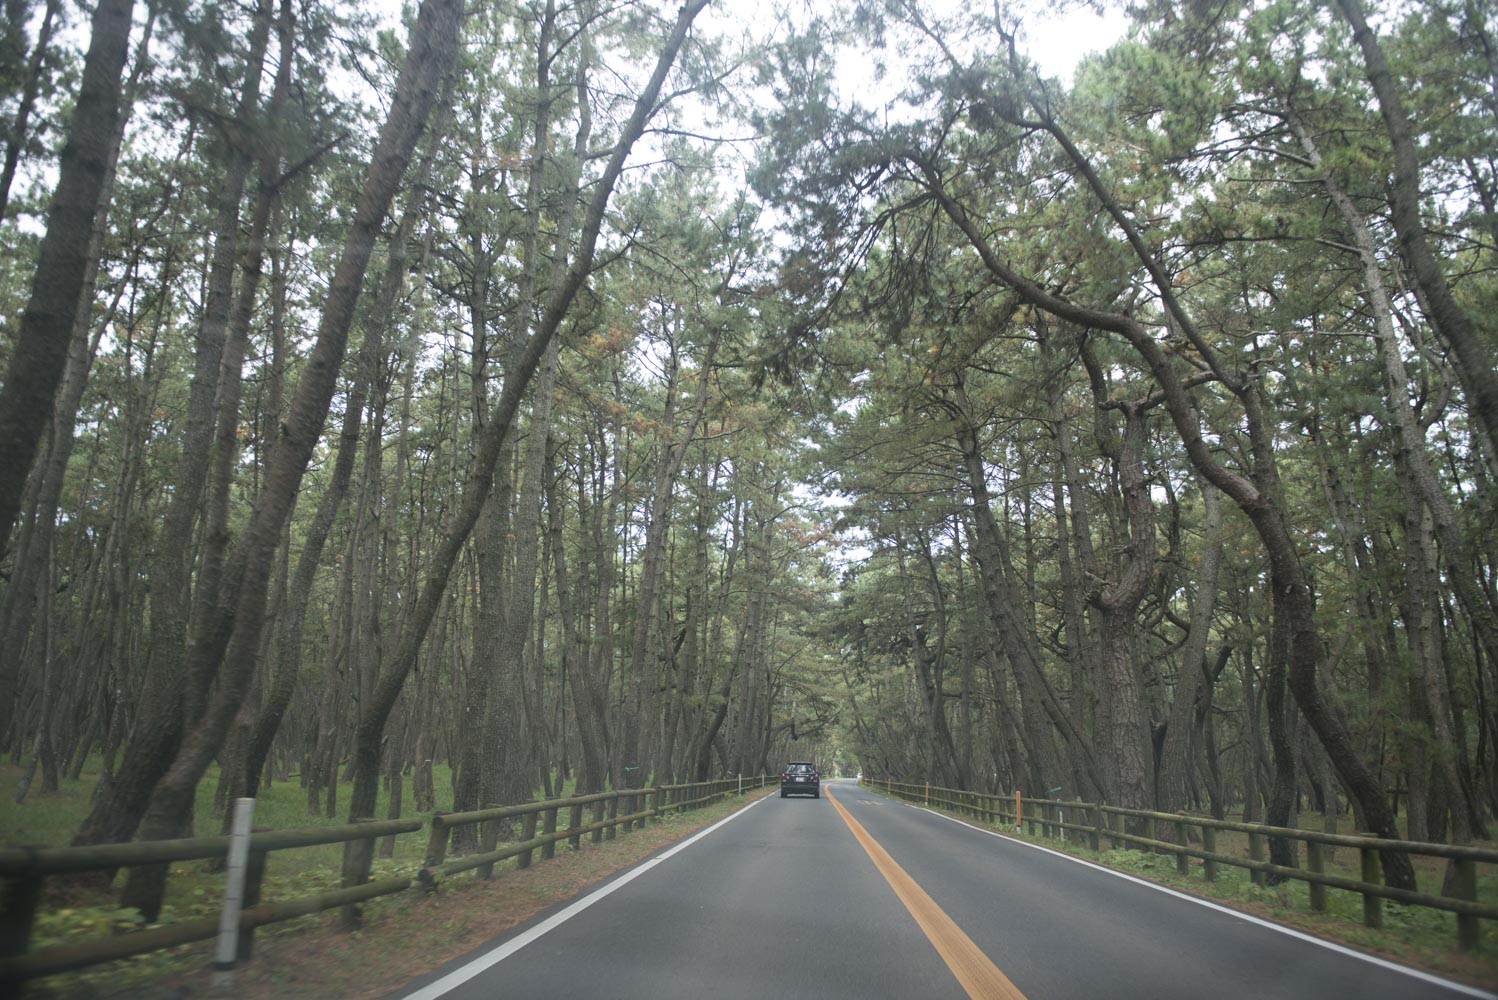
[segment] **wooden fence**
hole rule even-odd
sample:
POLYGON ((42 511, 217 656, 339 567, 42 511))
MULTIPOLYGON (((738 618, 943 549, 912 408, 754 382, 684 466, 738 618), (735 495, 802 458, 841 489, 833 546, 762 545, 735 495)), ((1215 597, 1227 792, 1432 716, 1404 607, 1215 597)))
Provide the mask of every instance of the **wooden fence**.
MULTIPOLYGON (((334 908, 355 907, 368 900, 409 890, 415 883, 430 892, 447 875, 474 869, 487 879, 498 861, 513 857, 525 868, 539 849, 543 860, 552 857, 559 840, 578 850, 585 835, 596 843, 676 811, 707 805, 732 794, 764 787, 767 777, 758 776, 601 793, 462 813, 437 813, 428 819, 365 821, 346 826, 252 833, 238 927, 238 959, 251 957, 254 928, 334 908), (394 877, 273 903, 259 902, 269 854, 285 849, 343 843, 346 851, 372 854, 377 838, 415 832, 430 827, 423 869, 415 876, 394 877), (451 830, 469 824, 481 824, 479 853, 447 860, 451 830), (521 842, 497 847, 498 832, 507 818, 522 821, 521 842), (591 822, 582 823, 583 811, 591 809, 591 822), (558 830, 558 818, 566 813, 566 826, 558 830)), ((212 938, 221 932, 218 915, 32 951, 28 949, 46 877, 183 861, 227 859, 230 837, 218 836, 85 847, 0 849, 0 997, 16 995, 27 980, 212 938)))
POLYGON ((931 805, 971 817, 987 825, 1026 830, 1030 835, 1066 841, 1072 835, 1093 851, 1099 851, 1105 838, 1113 848, 1132 846, 1175 856, 1177 873, 1188 875, 1190 858, 1201 859, 1203 880, 1214 881, 1218 864, 1248 869, 1254 882, 1262 885, 1268 875, 1307 882, 1311 909, 1323 913, 1327 908, 1327 888, 1338 888, 1362 895, 1364 924, 1381 928, 1383 899, 1455 913, 1459 946, 1464 951, 1478 947, 1482 919, 1498 920, 1498 907, 1477 902, 1477 865, 1498 865, 1498 851, 1467 846, 1377 839, 1371 835, 1341 835, 1088 803, 1007 795, 994 795, 865 777, 863 784, 910 801, 931 805), (1456 869, 1452 895, 1437 895, 1383 885, 1380 850, 1447 859, 1456 869), (1272 837, 1306 844, 1306 868, 1276 865, 1267 860, 1267 844, 1272 837), (1351 847, 1359 852, 1361 879, 1352 879, 1326 872, 1327 847, 1351 847), (1224 854, 1217 851, 1216 836, 1222 830, 1248 834, 1248 857, 1224 854), (1174 843, 1125 829, 1129 818, 1174 830, 1174 843), (1200 848, 1188 843, 1191 828, 1199 831, 1200 848))

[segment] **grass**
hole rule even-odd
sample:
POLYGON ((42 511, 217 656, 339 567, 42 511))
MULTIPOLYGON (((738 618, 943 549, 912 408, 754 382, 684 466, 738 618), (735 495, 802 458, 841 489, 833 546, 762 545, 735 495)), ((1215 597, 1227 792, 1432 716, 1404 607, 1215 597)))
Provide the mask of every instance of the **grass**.
MULTIPOLYGON (((1093 852, 1075 833, 1066 841, 1028 833, 1028 820, 1025 832, 1016 832, 1007 824, 1001 828, 1005 836, 1039 844, 1282 923, 1328 939, 1491 990, 1498 989, 1498 930, 1491 921, 1483 921, 1479 947, 1469 952, 1458 951, 1455 914, 1430 908, 1383 901, 1383 928, 1364 927, 1362 894, 1329 888, 1326 912, 1311 910, 1308 883, 1290 878, 1273 886, 1254 884, 1249 870, 1218 863, 1214 882, 1205 881, 1203 861, 1190 857, 1187 875, 1177 872, 1175 854, 1123 848, 1106 849, 1093 852)), ((1359 851, 1341 847, 1326 857, 1326 874, 1361 879, 1359 851)), ((1414 857, 1414 865, 1421 890, 1439 894, 1446 863, 1438 858, 1414 857)), ((1248 834, 1218 830, 1215 854, 1248 857, 1248 834)), ((1479 865, 1478 900, 1489 905, 1498 904, 1498 866, 1479 865)), ((1322 830, 1321 814, 1301 814, 1300 829, 1322 830)), ((971 816, 934 805, 926 806, 973 824, 971 816)), ((874 784, 867 788, 887 795, 874 784)))
MULTIPOLYGON (((36 785, 22 804, 11 801, 21 769, 8 763, 0 766, 0 845, 66 846, 86 815, 98 777, 98 761, 93 758, 78 781, 64 781, 56 795, 41 795, 36 785)), ((335 885, 343 847, 335 843, 275 853, 269 862, 264 889, 264 899, 284 898, 335 885)), ((333 816, 308 813, 305 790, 294 781, 281 781, 262 788, 256 800, 253 824, 256 828, 282 830, 345 826, 347 813, 340 811, 333 816)), ((167 921, 186 919, 217 911, 220 876, 205 863, 174 864, 167 886, 163 916, 167 921)), ((195 809, 195 834, 205 836, 221 833, 221 814, 214 808, 214 793, 219 777, 215 765, 199 784, 195 809)), ((419 868, 425 845, 424 834, 408 834, 396 839, 394 859, 377 861, 377 873, 419 868)), ((49 896, 55 908, 73 908, 70 904, 105 907, 124 880, 122 873, 108 893, 88 892, 49 896)), ((410 776, 404 777, 404 817, 424 816, 408 808, 415 799, 410 776)), ((384 817, 388 808, 388 791, 382 783, 375 815, 384 817)), ((445 766, 434 776, 440 791, 446 791, 449 774, 445 766)), ((348 786, 340 787, 339 806, 346 810, 348 786)))
MULTIPOLYGON (((736 799, 707 809, 673 815, 640 831, 573 852, 561 843, 555 859, 518 871, 513 861, 496 866, 495 879, 485 882, 465 873, 447 880, 435 897, 411 891, 365 905, 365 928, 352 934, 337 929, 338 913, 324 913, 262 928, 256 935, 257 960, 244 968, 238 994, 247 997, 384 995, 393 986, 465 950, 448 951, 477 934, 491 936, 588 882, 626 865, 739 805, 736 799), (355 985, 367 979, 364 995, 355 985)), ((39 998, 162 997, 162 983, 181 983, 181 997, 207 992, 207 980, 200 974, 212 956, 209 941, 47 978, 31 985, 27 995, 39 998)), ((142 927, 139 913, 116 906, 123 873, 109 887, 79 887, 57 879, 48 879, 32 942, 33 949, 118 933, 142 927)), ((97 778, 96 771, 46 797, 36 790, 20 805, 11 800, 21 770, 0 764, 0 844, 65 845, 86 815, 97 778)), ((341 844, 275 852, 270 858, 261 897, 267 902, 302 897, 338 887, 341 844)), ((222 903, 223 875, 203 862, 173 864, 160 924, 216 915, 222 903)), ((344 825, 344 816, 308 815, 305 791, 294 782, 277 782, 258 796, 253 825, 276 830, 344 825)), ((393 858, 376 860, 373 878, 413 874, 421 868, 428 830, 398 836, 393 858)), ((212 806, 217 773, 210 773, 199 786, 196 829, 201 836, 218 833, 221 819, 212 806)), ((435 776, 440 796, 446 797, 449 776, 445 768, 435 776)), ((382 786, 377 816, 387 813, 386 793, 382 786)), ((408 776, 403 802, 414 802, 408 776)), ((340 790, 340 804, 346 803, 347 786, 340 790)))
MULTIPOLYGON (((22 769, 10 763, 0 763, 0 845, 34 844, 57 846, 67 845, 86 815, 99 777, 99 758, 91 756, 78 781, 64 781, 56 794, 42 796, 39 783, 33 783, 30 795, 20 804, 11 801, 22 769)), ((262 787, 256 799, 254 826, 281 830, 345 825, 350 785, 341 783, 334 816, 308 812, 305 790, 294 780, 284 780, 262 787)), ((213 765, 199 784, 195 806, 196 834, 205 836, 220 833, 220 815, 213 803, 219 776, 218 765, 213 765)), ((440 797, 450 797, 450 771, 446 765, 434 766, 434 781, 440 797)), ((409 808, 416 799, 411 775, 403 777, 403 816, 419 815, 409 808)), ((388 809, 388 790, 382 780, 375 815, 384 818, 388 809)))

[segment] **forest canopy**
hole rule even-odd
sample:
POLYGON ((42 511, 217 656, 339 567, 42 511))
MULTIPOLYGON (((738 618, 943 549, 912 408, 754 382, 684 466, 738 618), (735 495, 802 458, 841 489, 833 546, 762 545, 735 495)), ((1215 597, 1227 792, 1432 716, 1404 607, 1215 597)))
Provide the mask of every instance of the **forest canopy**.
MULTIPOLYGON (((840 772, 1291 824, 1302 809, 1387 837, 1460 842, 1486 837, 1498 805, 1498 281, 1498 52, 1492 6, 1469 0, 1100 4, 1124 30, 1094 53, 1036 51, 1042 5, 889 0, 775 4, 570 0, 430 0, 400 13, 317 0, 8 1, 0 57, 0 725, 22 805, 71 781, 97 785, 75 844, 181 836, 223 822, 193 810, 199 785, 215 781, 217 806, 273 783, 299 782, 310 813, 373 817, 382 783, 391 815, 768 771, 797 758, 840 772)), ((161 888, 144 872, 126 891, 148 910, 161 888)), ((1407 861, 1385 854, 1389 883, 1413 884, 1407 861)))

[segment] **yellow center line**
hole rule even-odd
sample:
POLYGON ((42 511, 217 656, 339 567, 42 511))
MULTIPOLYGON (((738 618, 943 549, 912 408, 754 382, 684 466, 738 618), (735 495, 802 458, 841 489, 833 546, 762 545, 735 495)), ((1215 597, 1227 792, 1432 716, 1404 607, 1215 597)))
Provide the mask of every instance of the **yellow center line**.
POLYGON ((835 796, 829 794, 832 803, 879 870, 948 966, 969 997, 975 1000, 1025 1000, 1024 996, 962 930, 865 830, 838 801, 835 796))

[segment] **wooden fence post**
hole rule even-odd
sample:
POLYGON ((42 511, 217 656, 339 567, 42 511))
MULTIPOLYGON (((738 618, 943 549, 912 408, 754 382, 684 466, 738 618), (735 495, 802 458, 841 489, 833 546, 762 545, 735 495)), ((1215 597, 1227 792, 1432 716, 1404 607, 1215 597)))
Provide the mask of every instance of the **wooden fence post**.
POLYGON ((593 804, 591 820, 596 828, 592 831, 591 838, 593 844, 601 844, 604 831, 600 824, 603 822, 606 802, 602 799, 597 799, 593 804))
MULTIPOLYGON (((1313 875, 1321 875, 1325 873, 1324 845, 1318 841, 1307 841, 1307 868, 1313 875)), ((1310 908, 1316 912, 1325 912, 1327 908, 1327 887, 1323 884, 1312 880, 1308 885, 1310 908)))
MULTIPOLYGON (((534 839, 537 823, 537 814, 533 812, 522 817, 520 838, 522 842, 534 839)), ((533 862, 533 850, 525 850, 516 855, 516 869, 528 868, 533 862)))
MULTIPOLYGON (((1360 847, 1361 861, 1361 880, 1371 885, 1382 885, 1380 860, 1376 848, 1370 847, 1360 847)), ((1382 928, 1382 897, 1364 891, 1363 900, 1364 922, 1367 927, 1382 928)))
MULTIPOLYGON (((1205 825, 1202 830, 1203 849, 1208 854, 1216 854, 1216 829, 1205 825)), ((1205 880, 1211 882, 1215 881, 1217 870, 1217 862, 1211 858, 1206 858, 1203 864, 1203 874, 1205 880)))
POLYGON ((607 801, 607 818, 611 821, 609 826, 605 829, 605 839, 611 841, 617 838, 617 826, 612 821, 617 820, 620 799, 617 790, 607 801))
MULTIPOLYGON (((252 841, 246 864, 242 907, 247 909, 259 905, 269 852, 262 850, 255 850, 252 841)), ((239 961, 247 960, 253 956, 254 927, 240 926, 236 951, 239 961)), ((270 828, 256 828, 253 833, 267 833, 270 828)))
MULTIPOLYGON (((558 820, 558 807, 552 806, 542 812, 543 820, 542 835, 549 838, 556 832, 558 820)), ((542 860, 549 860, 555 856, 555 840, 548 840, 542 847, 542 860)))
MULTIPOLYGON (((488 853, 494 851, 497 846, 501 822, 497 820, 487 820, 482 823, 479 847, 480 853, 488 853)), ((487 879, 492 878, 494 863, 486 863, 478 868, 477 873, 480 878, 487 879)), ((495 808, 491 804, 488 808, 495 808)))
MULTIPOLYGON (((1265 840, 1262 834, 1250 832, 1249 837, 1249 851, 1251 860, 1258 862, 1266 861, 1265 840)), ((1253 869, 1250 876, 1252 884, 1262 886, 1266 884, 1266 873, 1260 870, 1253 869)))
MULTIPOLYGON (((1183 875, 1189 874, 1189 856, 1183 851, 1176 853, 1176 866, 1178 874, 1183 875)), ((1187 822, 1183 820, 1176 820, 1175 826, 1178 843, 1184 847, 1187 843, 1187 822)))
MULTIPOLYGON (((1454 868, 1453 890, 1451 894, 1454 898, 1477 901, 1477 889, 1476 864, 1471 858, 1457 858, 1450 861, 1454 868)), ((1457 921, 1459 950, 1464 951, 1476 950, 1480 942, 1480 918, 1473 914, 1465 913, 1457 913, 1457 921)))
POLYGON ((583 809, 582 804, 573 804, 569 810, 569 818, 568 829, 574 831, 568 839, 569 847, 575 851, 580 849, 580 834, 575 832, 580 825, 583 809))
MULTIPOLYGON (((0 891, 0 957, 8 958, 23 955, 29 950, 32 931, 41 896, 43 877, 33 869, 17 877, 4 879, 0 891)), ((20 996, 24 980, 0 979, 0 996, 13 997, 20 996)), ((27 845, 26 850, 34 849, 36 845, 27 845)))

